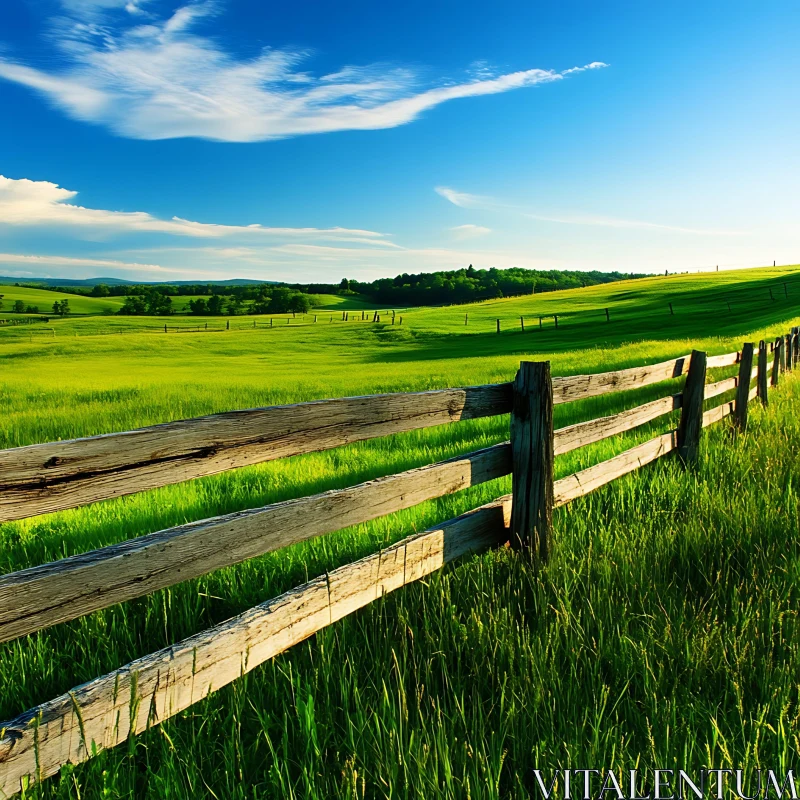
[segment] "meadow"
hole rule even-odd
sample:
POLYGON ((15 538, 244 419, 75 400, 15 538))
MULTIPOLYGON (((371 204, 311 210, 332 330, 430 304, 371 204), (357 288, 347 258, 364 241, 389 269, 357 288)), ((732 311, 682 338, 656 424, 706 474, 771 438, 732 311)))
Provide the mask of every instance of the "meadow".
MULTIPOLYGON (((538 570, 506 550, 475 557, 394 594, 318 634, 171 721, 31 791, 41 797, 529 797, 531 768, 591 766, 600 769, 720 767, 789 769, 798 759, 798 579, 800 572, 798 473, 800 382, 794 374, 771 394, 769 409, 754 409, 748 433, 732 438, 726 424, 708 429, 697 469, 687 472, 667 458, 555 513, 555 554, 546 567, 538 570)), ((698 348, 715 355, 785 331, 800 319, 800 267, 647 279, 466 306, 402 311, 403 322, 296 321, 271 328, 233 317, 230 331, 211 318, 208 332, 163 334, 163 320, 92 317, 57 320, 42 330, 0 329, 2 447, 102 433, 219 411, 327 397, 510 381, 521 359, 550 360, 555 375, 597 372, 664 360, 698 348), (538 328, 538 315, 560 314, 558 329, 552 320, 538 328), (519 316, 533 323, 520 331, 519 316)), ((5 718, 285 591, 297 584, 509 491, 505 478, 233 567, 0 646, 0 717, 5 718)), ((65 512, 0 525, 0 574, 185 522, 334 488, 458 455, 508 438, 508 418, 492 418, 434 428, 278 461, 65 512)), ((670 383, 556 407, 556 427, 617 411, 668 393, 670 383)), ((556 460, 557 477, 598 462, 675 425, 675 415, 556 460)))
MULTIPOLYGON (((56 291, 4 284, 0 284, 0 317, 19 319, 21 315, 13 311, 14 302, 21 301, 27 307, 36 307, 40 316, 53 318, 53 303, 68 300, 71 315, 104 315, 117 313, 124 303, 125 297, 93 297, 56 291)), ((313 308, 325 311, 357 311, 386 307, 380 304, 377 305, 358 295, 311 294, 310 298, 313 308)), ((190 314, 189 302, 200 298, 207 300, 207 295, 172 295, 173 314, 177 316, 186 316, 190 314)), ((243 301, 243 310, 251 305, 253 301, 243 301)), ((219 322, 220 317, 210 317, 213 321, 219 322)))

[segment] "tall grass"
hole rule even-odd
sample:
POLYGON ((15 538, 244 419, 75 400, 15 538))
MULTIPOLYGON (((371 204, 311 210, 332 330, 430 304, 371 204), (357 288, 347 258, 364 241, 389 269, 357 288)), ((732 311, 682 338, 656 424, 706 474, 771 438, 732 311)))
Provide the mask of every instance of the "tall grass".
MULTIPOLYGON (((509 552, 499 551, 466 560, 374 604, 312 638, 167 723, 32 790, 41 797, 527 797, 529 769, 727 766, 788 769, 798 758, 798 476, 800 382, 793 376, 771 394, 769 410, 753 409, 748 434, 733 437, 725 422, 706 432, 697 469, 688 473, 667 458, 555 513, 555 557, 538 572, 509 552)), ((122 429, 211 411, 318 397, 509 380, 521 356, 501 336, 491 353, 474 352, 475 336, 447 337, 436 359, 437 333, 420 341, 417 361, 407 359, 415 343, 402 333, 338 328, 338 332, 234 333, 228 337, 63 337, 47 345, 12 336, 0 347, 7 357, 2 402, 4 446, 122 429)), ((0 720, 328 571, 510 490, 506 478, 247 562, 0 646, 0 720)), ((186 521, 346 485, 462 453, 508 438, 507 417, 450 425, 267 464, 0 527, 0 573, 19 569, 186 521)), ((695 340, 660 338, 654 324, 643 339, 618 346, 526 355, 551 359, 555 373, 598 371, 677 356, 695 347, 721 353, 735 348, 748 330, 746 317, 738 338, 710 338, 715 322, 708 319, 695 340)), ((678 389, 670 383, 556 408, 557 426, 612 412, 678 389)), ((668 416, 630 434, 557 459, 558 475, 577 470, 675 425, 668 416)), ((786 329, 779 309, 770 334, 786 329)))

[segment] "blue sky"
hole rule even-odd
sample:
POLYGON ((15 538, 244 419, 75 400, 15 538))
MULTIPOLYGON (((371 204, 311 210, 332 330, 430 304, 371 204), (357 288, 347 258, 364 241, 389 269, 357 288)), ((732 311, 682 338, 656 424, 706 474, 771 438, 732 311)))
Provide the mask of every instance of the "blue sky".
POLYGON ((794 2, 611 2, 265 3, 252 0, 20 0, 0 10, 0 274, 24 278, 112 276, 144 280, 250 278, 333 281, 466 266, 664 271, 800 262, 800 49, 800 6, 794 2))

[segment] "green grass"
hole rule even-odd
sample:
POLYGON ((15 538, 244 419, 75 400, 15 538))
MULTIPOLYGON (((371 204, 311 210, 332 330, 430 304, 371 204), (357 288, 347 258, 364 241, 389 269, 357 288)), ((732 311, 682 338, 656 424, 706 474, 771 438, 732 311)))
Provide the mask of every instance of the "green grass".
POLYGON ((312 305, 323 310, 347 311, 354 310, 372 310, 392 307, 381 303, 376 303, 361 295, 310 294, 312 301, 312 305))
MULTIPOLYGON (((466 560, 345 619, 166 724, 47 783, 36 792, 46 797, 524 797, 527 770, 560 766, 630 769, 714 766, 788 768, 797 762, 800 540, 796 455, 800 446, 800 381, 792 377, 771 394, 769 410, 754 409, 748 434, 732 439, 726 423, 707 431, 697 471, 686 473, 668 458, 555 513, 555 558, 537 574, 511 553, 497 552, 466 560)), ((640 292, 616 300, 620 319, 597 325, 576 315, 612 301, 596 288, 474 305, 465 331, 462 308, 405 311, 403 324, 331 323, 252 328, 252 320, 232 319, 232 331, 169 335, 134 331, 143 321, 101 317, 57 321, 49 338, 14 329, 0 330, 5 379, 0 389, 3 447, 118 430, 216 411, 330 396, 419 389, 510 380, 521 358, 550 359, 555 374, 593 372, 662 360, 697 347, 716 354, 798 323, 798 305, 783 299, 760 301, 767 286, 800 277, 797 269, 653 279, 602 287, 607 292, 640 292), (542 310, 550 304, 577 314, 557 330, 493 333, 494 319, 542 310), (749 298, 732 315, 709 313, 720 296, 720 281, 735 281, 728 289, 749 298), (655 315, 666 299, 683 293, 673 315, 655 315)), ((510 490, 503 479, 239 565, 0 647, 0 720, 328 571, 510 490)), ((450 425, 257 466, 66 512, 0 525, 0 574, 195 519, 334 488, 453 456, 508 438, 508 419, 501 418, 450 425)), ((557 426, 615 411, 675 390, 674 382, 555 408, 557 426)), ((556 460, 558 476, 595 463, 675 425, 674 416, 556 460)))
POLYGON ((112 297, 102 298, 95 298, 58 292, 7 285, 0 285, 0 292, 3 296, 2 301, 3 305, 0 316, 20 316, 12 313, 11 309, 15 301, 20 300, 27 306, 37 306, 42 315, 52 315, 52 309, 53 303, 68 300, 71 313, 80 314, 102 314, 108 311, 116 312, 122 305, 125 298, 112 297))

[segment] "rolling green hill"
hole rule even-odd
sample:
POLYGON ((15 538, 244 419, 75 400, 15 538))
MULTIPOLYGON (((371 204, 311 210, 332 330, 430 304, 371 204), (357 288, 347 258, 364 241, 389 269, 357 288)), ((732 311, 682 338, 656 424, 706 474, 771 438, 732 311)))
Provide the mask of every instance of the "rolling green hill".
POLYGON ((68 301, 71 312, 77 314, 102 314, 109 311, 115 312, 122 306, 124 298, 95 298, 57 292, 41 289, 35 289, 10 285, 0 285, 0 295, 3 295, 0 315, 12 316, 12 307, 15 301, 20 300, 27 306, 34 306, 39 308, 39 312, 44 315, 52 315, 52 307, 54 302, 68 301))
MULTIPOLYGON (((783 376, 766 409, 753 402, 749 431, 733 438, 724 423, 705 432, 697 470, 685 471, 676 459, 666 458, 555 512, 554 558, 538 570, 505 548, 463 561, 338 622, 172 720, 49 781, 37 797, 215 796, 244 798, 243 786, 259 797, 530 797, 529 770, 580 764, 622 770, 695 766, 772 768, 791 763, 798 721, 800 514, 797 453, 800 449, 800 380, 797 371, 783 376)), ((91 435, 221 411, 320 398, 509 381, 523 359, 550 361, 555 375, 597 372, 665 360, 698 348, 713 354, 736 350, 744 340, 768 339, 800 322, 800 267, 648 279, 457 307, 411 309, 374 323, 337 314, 266 318, 216 318, 74 317, 38 326, 1 327, 0 448, 91 435), (538 315, 560 314, 558 329, 551 319, 538 328, 538 315)), ((243 563, 0 646, 0 721, 336 568, 510 491, 509 480, 501 479, 243 563)), ((25 521, 0 524, 0 575, 180 524, 344 486, 435 462, 509 439, 507 416, 436 427, 258 465, 25 521)), ((619 411, 679 391, 679 380, 554 407, 556 427, 619 411)), ((556 477, 571 474, 676 426, 674 413, 638 429, 556 458, 556 477)), ((734 373, 736 367, 713 371, 711 381, 734 373)))

